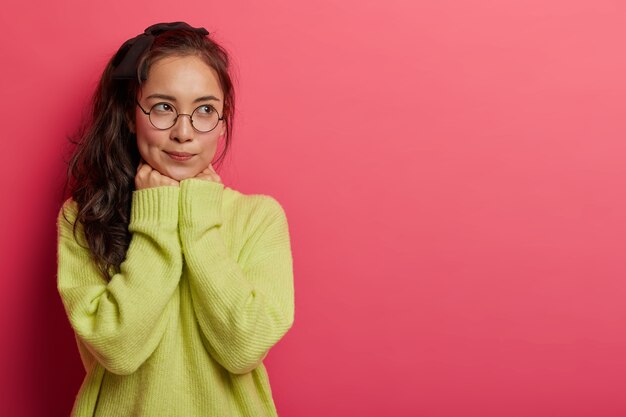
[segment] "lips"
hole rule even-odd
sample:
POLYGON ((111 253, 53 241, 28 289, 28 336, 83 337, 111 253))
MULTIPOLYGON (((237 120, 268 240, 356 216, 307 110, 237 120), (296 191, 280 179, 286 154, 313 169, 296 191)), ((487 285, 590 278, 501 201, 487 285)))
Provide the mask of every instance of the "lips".
POLYGON ((193 156, 193 154, 184 152, 177 152, 171 151, 167 151, 165 152, 171 155, 182 157, 193 156))
POLYGON ((185 161, 190 159, 195 155, 190 153, 185 152, 165 151, 165 153, 173 159, 177 161, 185 161))

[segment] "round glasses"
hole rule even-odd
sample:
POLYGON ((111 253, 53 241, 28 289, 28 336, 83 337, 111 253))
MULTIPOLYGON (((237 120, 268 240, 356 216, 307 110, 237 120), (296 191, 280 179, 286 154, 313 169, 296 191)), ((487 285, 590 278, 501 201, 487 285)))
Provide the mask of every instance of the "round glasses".
POLYGON ((172 105, 168 103, 162 102, 153 105, 149 111, 145 110, 136 99, 136 103, 140 108, 144 114, 148 115, 151 123, 156 129, 163 130, 169 129, 175 125, 179 116, 189 116, 192 127, 199 132, 204 133, 210 132, 218 125, 219 121, 224 119, 219 114, 215 108, 210 105, 200 105, 190 114, 178 113, 177 109, 172 105))

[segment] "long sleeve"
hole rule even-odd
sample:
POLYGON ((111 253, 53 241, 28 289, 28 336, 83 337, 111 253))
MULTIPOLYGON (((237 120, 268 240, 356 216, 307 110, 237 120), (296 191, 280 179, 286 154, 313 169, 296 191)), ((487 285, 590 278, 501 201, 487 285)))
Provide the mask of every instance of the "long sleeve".
POLYGON ((294 318, 294 298, 292 257, 286 216, 278 202, 267 196, 256 196, 253 202, 247 203, 256 205, 246 221, 246 241, 236 261, 229 253, 221 233, 223 184, 195 179, 181 181, 179 233, 181 238, 186 271, 189 277, 193 305, 202 332, 207 341, 206 348, 219 363, 231 373, 240 374, 249 372, 259 365, 273 345, 279 341, 292 325, 294 318))
POLYGON ((82 226, 78 226, 75 239, 73 232, 77 209, 74 202, 68 201, 61 210, 58 219, 58 271, 57 284, 68 318, 79 340, 107 370, 117 374, 131 374, 152 354, 164 332, 168 316, 166 307, 178 285, 182 271, 182 255, 178 233, 178 187, 158 187, 133 192, 130 223, 131 241, 119 273, 112 275, 108 283, 104 280, 92 260, 84 238, 82 226))

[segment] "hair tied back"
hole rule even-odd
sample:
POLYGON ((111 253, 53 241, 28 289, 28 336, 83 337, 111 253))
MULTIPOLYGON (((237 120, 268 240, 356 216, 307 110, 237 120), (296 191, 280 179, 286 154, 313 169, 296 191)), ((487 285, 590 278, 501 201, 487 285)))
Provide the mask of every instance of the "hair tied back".
MULTIPOLYGON (((165 32, 173 30, 185 30, 198 33, 204 36, 210 34, 204 27, 196 28, 184 22, 172 22, 170 23, 160 23, 152 25, 145 29, 144 33, 128 40, 122 45, 114 57, 113 64, 114 70, 112 74, 112 79, 136 79, 137 75, 137 68, 140 57, 148 50, 152 47, 155 37, 165 32)), ((142 80, 147 79, 147 74, 141 73, 142 80)))

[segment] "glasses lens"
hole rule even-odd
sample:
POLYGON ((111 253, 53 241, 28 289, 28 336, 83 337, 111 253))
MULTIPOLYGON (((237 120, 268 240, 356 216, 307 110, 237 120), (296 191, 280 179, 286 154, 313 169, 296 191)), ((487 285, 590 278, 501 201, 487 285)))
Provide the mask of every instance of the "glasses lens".
POLYGON ((149 115, 151 123, 158 129, 167 129, 173 126, 176 120, 177 114, 176 110, 172 106, 165 103, 158 103, 152 107, 149 115))
POLYGON ((195 129, 202 132, 207 132, 213 130, 217 125, 219 121, 219 115, 213 107, 209 105, 202 105, 195 109, 192 115, 192 122, 195 129))

